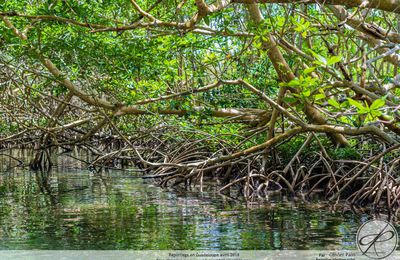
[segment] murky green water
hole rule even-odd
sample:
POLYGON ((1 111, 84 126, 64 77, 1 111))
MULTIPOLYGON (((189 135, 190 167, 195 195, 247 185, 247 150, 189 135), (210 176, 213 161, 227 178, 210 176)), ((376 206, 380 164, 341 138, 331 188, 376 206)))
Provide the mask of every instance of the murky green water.
POLYGON ((25 171, 25 172, 0 173, 0 249, 167 249, 355 249, 354 239, 357 228, 368 216, 353 215, 350 211, 332 213, 324 207, 299 203, 270 203, 265 205, 247 206, 212 193, 191 192, 183 194, 163 190, 139 178, 127 178, 128 173, 114 172, 95 174, 85 171, 54 171, 48 175, 25 171))

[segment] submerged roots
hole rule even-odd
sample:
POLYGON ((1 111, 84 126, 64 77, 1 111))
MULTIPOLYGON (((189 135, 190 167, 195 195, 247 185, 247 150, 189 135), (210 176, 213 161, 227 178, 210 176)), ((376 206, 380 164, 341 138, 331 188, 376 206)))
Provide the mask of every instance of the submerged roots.
POLYGON ((148 174, 142 178, 157 180, 162 187, 181 185, 185 187, 198 186, 203 190, 204 182, 211 180, 216 181, 219 185, 219 192, 230 197, 233 194, 240 195, 248 201, 264 200, 275 194, 280 193, 310 199, 316 195, 332 201, 345 201, 354 206, 362 206, 372 205, 372 209, 392 213, 400 209, 400 182, 397 176, 400 171, 400 159, 399 155, 400 145, 395 145, 387 148, 382 146, 380 152, 370 150, 374 155, 363 152, 360 159, 348 159, 332 158, 317 139, 320 149, 311 151, 306 148, 312 140, 313 135, 311 135, 290 160, 284 159, 277 148, 264 150, 252 154, 229 158, 226 154, 236 154, 225 146, 216 153, 207 152, 204 146, 200 146, 200 142, 184 142, 176 149, 169 153, 165 151, 160 153, 157 163, 147 166, 148 174), (214 158, 228 158, 224 160, 219 160, 214 158))
POLYGON ((320 140, 316 134, 310 133, 306 136, 296 128, 287 131, 260 145, 250 144, 250 148, 244 149, 239 145, 234 145, 211 135, 195 132, 180 136, 172 127, 165 127, 139 134, 140 138, 131 138, 123 135, 117 136, 100 137, 77 145, 65 145, 53 148, 39 149, 30 164, 21 161, 20 165, 29 165, 33 169, 47 169, 53 166, 52 154, 58 149, 58 153, 80 161, 88 168, 95 171, 105 168, 116 169, 128 169, 139 174, 134 176, 157 182, 162 187, 168 187, 189 189, 195 187, 202 191, 209 188, 210 182, 216 183, 219 193, 234 199, 241 198, 249 202, 263 201, 278 194, 310 200, 315 197, 327 199, 335 203, 346 202, 351 206, 367 207, 376 211, 396 214, 400 207, 400 143, 389 146, 372 139, 360 139, 358 144, 352 148, 336 148, 326 145, 327 139, 320 140), (74 149, 84 150, 91 155, 85 159, 71 154, 74 149))

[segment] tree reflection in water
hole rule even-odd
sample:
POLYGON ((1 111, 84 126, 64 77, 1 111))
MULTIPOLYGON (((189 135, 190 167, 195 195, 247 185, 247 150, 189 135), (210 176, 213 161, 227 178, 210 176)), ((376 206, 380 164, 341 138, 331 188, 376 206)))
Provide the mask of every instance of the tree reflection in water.
POLYGON ((309 204, 281 202, 271 202, 267 204, 249 207, 220 196, 211 191, 202 194, 197 192, 180 193, 163 190, 138 178, 129 178, 124 172, 110 172, 94 173, 78 170, 61 170, 45 172, 10 171, 0 175, 0 249, 199 249, 354 249, 354 235, 361 221, 360 217, 350 212, 332 213, 322 204, 309 204))

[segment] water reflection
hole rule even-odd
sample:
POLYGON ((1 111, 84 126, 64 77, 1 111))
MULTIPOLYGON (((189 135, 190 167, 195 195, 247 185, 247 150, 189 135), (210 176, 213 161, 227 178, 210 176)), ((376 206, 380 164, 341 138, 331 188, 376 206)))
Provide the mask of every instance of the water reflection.
POLYGON ((354 238, 361 218, 350 212, 334 213, 328 211, 319 205, 310 206, 294 203, 270 203, 266 205, 248 208, 244 205, 216 195, 211 192, 201 194, 197 192, 179 194, 163 190, 138 178, 128 178, 125 173, 118 172, 92 173, 85 171, 69 171, 39 173, 14 171, 0 174, 0 249, 190 249, 354 249, 354 238))

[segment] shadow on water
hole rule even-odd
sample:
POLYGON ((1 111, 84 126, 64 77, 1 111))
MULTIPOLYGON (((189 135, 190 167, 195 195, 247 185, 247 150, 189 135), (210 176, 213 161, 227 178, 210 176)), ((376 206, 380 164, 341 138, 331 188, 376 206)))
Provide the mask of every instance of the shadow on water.
POLYGON ((337 249, 342 248, 351 249, 355 247, 354 240, 356 230, 366 216, 355 215, 351 212, 331 212, 322 204, 313 204, 309 205, 298 203, 272 201, 268 204, 249 207, 217 195, 212 190, 204 193, 194 192, 179 193, 166 191, 138 178, 127 178, 126 173, 113 171, 100 173, 78 170, 58 170, 49 172, 11 171, 0 174, 0 249, 337 249))

